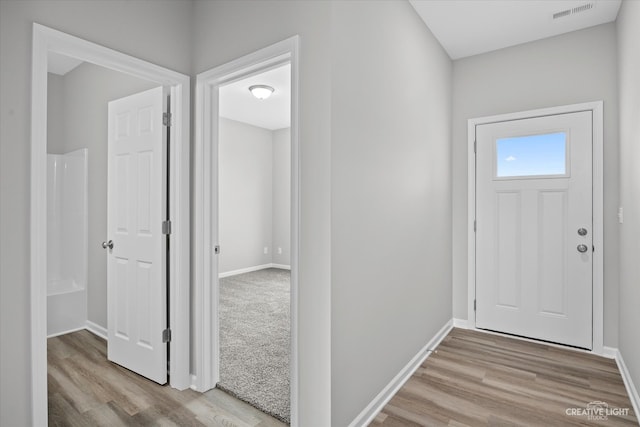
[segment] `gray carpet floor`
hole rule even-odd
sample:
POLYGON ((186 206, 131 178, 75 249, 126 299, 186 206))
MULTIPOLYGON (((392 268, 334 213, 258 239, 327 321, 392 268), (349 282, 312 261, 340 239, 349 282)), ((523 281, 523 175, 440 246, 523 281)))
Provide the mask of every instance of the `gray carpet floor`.
POLYGON ((290 423, 290 376, 289 369, 290 347, 290 271, 272 268, 220 279, 219 311, 220 325, 220 381, 218 386, 261 410, 285 422, 290 423))

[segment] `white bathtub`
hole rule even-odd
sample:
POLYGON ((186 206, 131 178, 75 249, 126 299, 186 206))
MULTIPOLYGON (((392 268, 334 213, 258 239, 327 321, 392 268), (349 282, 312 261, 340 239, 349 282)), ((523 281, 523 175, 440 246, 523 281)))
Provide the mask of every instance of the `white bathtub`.
POLYGON ((47 311, 47 336, 50 337, 60 335, 85 328, 87 317, 87 301, 86 288, 82 288, 76 283, 68 279, 48 282, 47 311))

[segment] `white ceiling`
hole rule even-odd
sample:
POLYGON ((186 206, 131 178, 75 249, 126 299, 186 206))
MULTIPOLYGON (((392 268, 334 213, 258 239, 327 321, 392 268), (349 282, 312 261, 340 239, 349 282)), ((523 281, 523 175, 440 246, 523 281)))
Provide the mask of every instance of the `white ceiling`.
POLYGON ((549 37, 605 23, 615 21, 622 0, 410 0, 410 2, 453 60, 549 37), (557 19, 553 19, 553 15, 565 11, 570 11, 557 19), (574 10, 588 4, 583 11, 574 10))
POLYGON ((53 52, 48 51, 48 72, 62 76, 69 72, 81 64, 83 61, 67 56, 53 52))
POLYGON ((275 130, 290 127, 290 103, 291 99, 290 82, 291 66, 288 64, 248 78, 231 83, 220 88, 220 116, 270 130, 275 130), (272 95, 264 100, 256 99, 250 92, 248 88, 256 84, 272 86, 275 90, 272 95))

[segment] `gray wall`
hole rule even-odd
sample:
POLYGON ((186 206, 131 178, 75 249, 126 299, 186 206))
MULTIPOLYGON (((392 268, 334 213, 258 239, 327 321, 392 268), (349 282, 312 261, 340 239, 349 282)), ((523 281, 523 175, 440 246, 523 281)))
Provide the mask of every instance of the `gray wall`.
POLYGON ((291 211, 291 155, 290 128, 277 130, 272 132, 273 168, 273 191, 272 256, 272 263, 286 266, 290 266, 290 255, 291 227, 290 223, 291 211), (278 249, 281 249, 282 253, 278 253, 278 249))
POLYGON ((0 94, 0 207, 0 343, 11 343, 0 347, 0 426, 26 426, 31 422, 30 318, 29 227, 30 174, 30 116, 32 23, 37 22, 186 74, 190 74, 191 42, 191 3, 150 0, 127 1, 121 0, 80 2, 73 0, 48 0, 44 1, 0 1, 0 94))
POLYGON ((611 23, 567 34, 454 61, 453 72, 453 221, 453 318, 467 319, 467 119, 533 109, 600 100, 604 100, 604 150, 605 284, 604 331, 605 345, 616 347, 618 342, 617 328, 618 298, 618 244, 617 219, 618 187, 618 145, 615 24, 611 23))
POLYGON ((222 273, 272 263, 272 187, 272 132, 268 130, 232 120, 220 118, 219 139, 219 227, 221 252, 219 258, 219 272, 222 273), (265 247, 269 249, 267 255, 262 251, 265 247))
POLYGON ((290 184, 291 170, 290 129, 272 131, 240 122, 220 117, 219 150, 219 222, 221 252, 219 258, 219 274, 272 263, 290 266, 290 184), (264 247, 268 248, 268 253, 264 253, 264 247), (282 249, 282 254, 278 254, 278 248, 282 249))
POLYGON ((640 61, 640 2, 624 0, 620 11, 617 24, 619 69, 620 149, 620 204, 624 209, 624 223, 619 225, 620 239, 620 299, 619 322, 619 348, 636 388, 640 387, 640 333, 638 327, 640 323, 640 311, 637 306, 640 301, 640 245, 638 241, 640 234, 640 61))
POLYGON ((344 426, 350 423, 451 318, 451 186, 450 161, 451 61, 408 2, 392 1, 335 2, 333 12, 331 189, 332 353, 332 426, 344 426))
MULTIPOLYGON (((107 234, 107 134, 108 130, 107 105, 110 101, 158 86, 159 85, 88 63, 83 63, 63 76, 54 76, 53 82, 61 81, 62 85, 61 93, 48 91, 50 95, 48 113, 53 115, 48 117, 48 127, 52 127, 51 119, 58 120, 58 115, 62 117, 62 132, 53 131, 54 136, 62 133, 61 140, 48 141, 48 148, 52 148, 54 153, 64 153, 83 148, 88 148, 88 211, 89 215, 88 230, 88 268, 87 307, 88 319, 100 326, 107 328, 107 292, 106 253, 99 243, 110 238, 107 234)), ((49 82, 53 81, 50 74, 49 82)))
POLYGON ((330 251, 331 236, 330 219, 331 86, 330 63, 330 24, 332 3, 325 1, 233 1, 194 1, 192 34, 193 46, 193 73, 199 73, 297 34, 301 37, 300 80, 300 165, 301 169, 300 208, 300 243, 298 307, 299 313, 298 345, 299 355, 299 425, 307 427, 323 427, 331 424, 330 386, 331 382, 330 360, 331 340, 330 280, 331 276, 330 251))
POLYGON ((52 154, 65 154, 64 146, 65 136, 65 117, 63 104, 61 105, 64 99, 64 77, 56 74, 48 73, 47 100, 47 153, 52 154))

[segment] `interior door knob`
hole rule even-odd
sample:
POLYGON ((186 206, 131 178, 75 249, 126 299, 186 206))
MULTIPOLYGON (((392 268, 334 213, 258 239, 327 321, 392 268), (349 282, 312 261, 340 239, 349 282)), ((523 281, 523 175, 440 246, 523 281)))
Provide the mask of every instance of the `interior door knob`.
POLYGON ((588 248, 587 246, 583 244, 579 244, 577 247, 578 252, 583 253, 587 252, 588 248))
POLYGON ((107 241, 109 242, 103 241, 102 244, 102 248, 107 249, 107 248, 112 249, 113 249, 114 244, 112 240, 107 241))
POLYGON ((580 230, 579 228, 577 232, 578 234, 578 235, 582 236, 586 236, 587 234, 587 230, 584 228, 580 228, 580 230))

